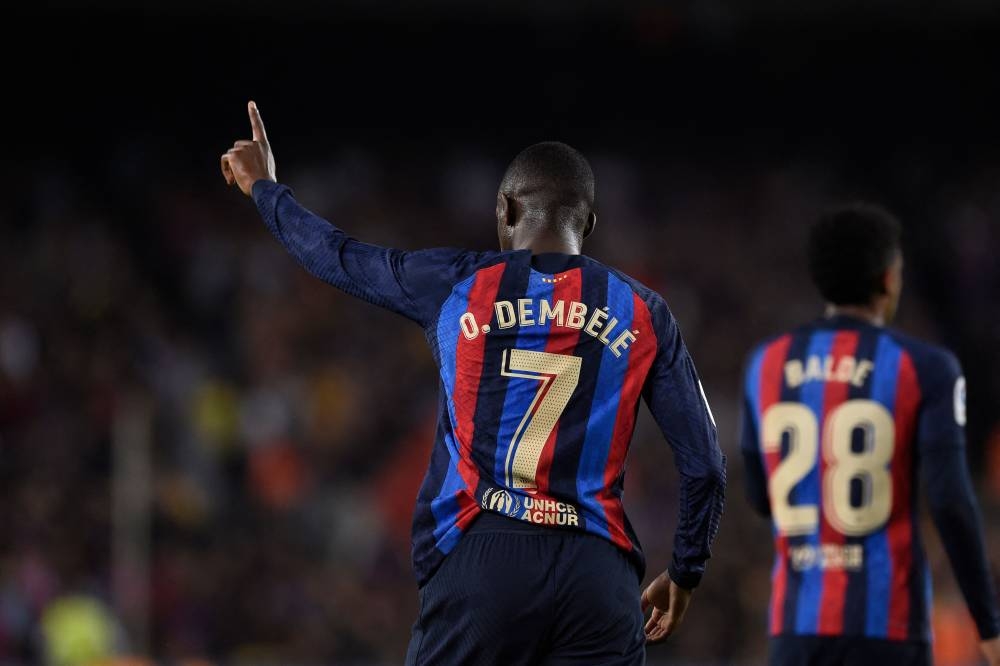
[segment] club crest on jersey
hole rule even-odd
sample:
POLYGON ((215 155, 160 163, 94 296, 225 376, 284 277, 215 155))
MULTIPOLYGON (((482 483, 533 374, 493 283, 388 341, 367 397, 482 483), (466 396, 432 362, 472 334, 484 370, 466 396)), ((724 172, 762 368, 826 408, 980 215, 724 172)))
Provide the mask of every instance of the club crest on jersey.
MULTIPOLYGON (((508 329, 517 326, 521 328, 548 325, 570 329, 581 330, 607 346, 613 355, 620 358, 622 354, 637 338, 638 330, 621 329, 621 321, 611 313, 608 306, 590 309, 587 304, 576 301, 555 300, 554 304, 545 299, 520 298, 515 301, 498 301, 493 304, 497 329, 508 329)), ((492 329, 489 323, 478 322, 472 312, 466 312, 459 317, 459 326, 466 340, 474 340, 482 334, 489 333, 492 329)))
POLYGON ((519 497, 507 490, 490 487, 484 492, 481 504, 483 509, 501 513, 508 516, 517 516, 521 508, 521 501, 519 497))

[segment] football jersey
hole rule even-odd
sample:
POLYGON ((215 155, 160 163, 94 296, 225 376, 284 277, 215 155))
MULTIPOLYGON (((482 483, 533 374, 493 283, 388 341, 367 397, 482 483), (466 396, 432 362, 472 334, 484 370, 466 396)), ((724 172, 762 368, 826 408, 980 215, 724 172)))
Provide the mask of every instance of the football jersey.
POLYGON ((285 186, 261 181, 254 185, 254 197, 269 229, 312 273, 347 292, 413 320, 422 327, 440 372, 438 424, 428 470, 417 498, 413 524, 413 563, 419 584, 427 580, 483 510, 534 524, 584 531, 615 543, 642 569, 642 551, 622 507, 625 463, 642 395, 674 451, 680 477, 681 508, 671 572, 676 582, 692 587, 700 580, 723 505, 724 464, 710 410, 677 324, 662 298, 635 280, 586 256, 553 253, 533 255, 529 250, 482 252, 446 248, 407 252, 360 243, 298 205, 285 186))
POLYGON ((776 558, 773 569, 769 624, 771 635, 860 636, 901 640, 929 640, 931 588, 929 572, 917 525, 917 461, 939 449, 964 447, 965 386, 957 360, 948 351, 849 317, 834 317, 813 323, 767 341, 752 352, 746 373, 742 447, 748 462, 748 488, 758 484, 772 520, 776 558))

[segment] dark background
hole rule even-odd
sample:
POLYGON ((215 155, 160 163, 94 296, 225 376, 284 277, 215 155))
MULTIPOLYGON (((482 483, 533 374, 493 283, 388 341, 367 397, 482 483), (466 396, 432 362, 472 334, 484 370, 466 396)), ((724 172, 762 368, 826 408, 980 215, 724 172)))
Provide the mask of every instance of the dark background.
MULTIPOLYGON (((588 252, 637 276, 662 292, 678 316, 716 412, 732 478, 726 515, 709 574, 679 635, 649 657, 677 663, 761 663, 769 565, 769 528, 746 509, 735 442, 741 363, 754 341, 822 312, 804 274, 803 231, 825 206, 859 197, 881 202, 900 216, 906 228, 907 289, 899 324, 908 331, 954 348, 969 379, 969 452, 984 503, 991 555, 998 564, 1000 480, 1000 152, 998 144, 1000 12, 989 3, 797 3, 718 1, 670 3, 180 3, 150 5, 49 3, 8 9, 3 18, 0 193, 0 512, 11 526, 0 531, 0 663, 40 663, 68 642, 66 664, 109 653, 233 663, 399 663, 417 608, 408 562, 408 514, 426 459, 435 375, 419 331, 309 279, 270 240, 248 202, 224 187, 217 161, 234 139, 249 137, 245 102, 258 101, 277 157, 279 175, 305 203, 363 239, 406 247, 494 244, 493 196, 506 161, 535 140, 563 139, 592 158, 598 183, 598 232, 588 252), (148 469, 124 456, 133 423, 148 444, 148 469), (88 651, 68 639, 80 625, 105 637, 88 651)), ((643 420, 631 459, 627 505, 655 570, 667 562, 675 505, 671 459, 657 433, 643 420)), ((940 664, 974 661, 974 639, 947 567, 932 539, 939 604, 937 629, 940 664)))

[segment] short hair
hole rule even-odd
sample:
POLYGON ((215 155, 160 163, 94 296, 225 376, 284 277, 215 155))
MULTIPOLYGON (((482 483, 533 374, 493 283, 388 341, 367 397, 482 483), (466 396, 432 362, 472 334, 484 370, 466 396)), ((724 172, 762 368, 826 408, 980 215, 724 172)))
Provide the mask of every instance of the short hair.
POLYGON ((593 206, 595 189, 593 172, 588 161, 579 151, 564 143, 552 141, 535 144, 521 151, 508 166, 500 185, 500 192, 512 197, 532 198, 538 200, 542 206, 553 204, 574 205, 582 201, 589 206, 593 206))
POLYGON ((809 269, 812 280, 826 301, 838 305, 865 305, 871 303, 873 297, 884 292, 884 275, 901 249, 901 227, 899 221, 883 207, 867 203, 856 203, 832 209, 822 215, 809 232, 807 253, 809 269))

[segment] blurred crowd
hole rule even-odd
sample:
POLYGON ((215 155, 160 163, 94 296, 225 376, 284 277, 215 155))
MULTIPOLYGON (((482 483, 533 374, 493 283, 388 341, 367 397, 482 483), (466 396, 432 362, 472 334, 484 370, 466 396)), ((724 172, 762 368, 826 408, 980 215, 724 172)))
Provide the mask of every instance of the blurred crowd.
MULTIPOLYGON (((110 204, 84 188, 73 168, 55 168, 24 178, 18 195, 0 200, 0 550, 0 665, 105 663, 240 664, 400 664, 417 610, 409 559, 410 513, 432 444, 437 373, 419 327, 358 302, 305 274, 268 234, 249 201, 210 178, 157 180, 136 194, 129 165, 142 162, 139 154, 122 156, 111 190, 133 193, 110 204), (145 511, 144 506, 116 507, 131 482, 150 492, 148 537, 126 550, 138 563, 115 556, 115 511, 145 511), (148 446, 149 477, 117 478, 116 447, 148 446), (147 405, 142 437, 130 439, 123 424, 135 404, 147 405), (122 577, 144 560, 149 572, 121 586, 122 577)), ((598 227, 586 253, 629 272, 664 294, 680 322, 717 418, 731 476, 726 511, 707 576, 677 637, 650 653, 650 663, 762 663, 771 558, 770 528, 745 505, 736 437, 743 356, 756 340, 822 312, 806 276, 802 251, 806 226, 822 208, 855 193, 852 182, 836 169, 805 161, 779 164, 645 163, 593 150, 598 186, 598 227)), ((888 196, 907 224, 907 279, 900 325, 909 332, 955 347, 969 371, 971 448, 994 565, 1000 565, 1000 387, 1000 262, 1000 170, 981 167, 929 184, 916 170, 888 196)), ((320 163, 278 163, 300 201, 363 240, 406 248, 447 245, 492 248, 494 195, 507 155, 446 154, 433 166, 376 151, 345 150, 320 163)), ((676 502, 671 454, 650 419, 640 419, 628 466, 626 503, 654 576, 669 560, 676 502)), ((975 663, 971 623, 928 523, 935 577, 937 649, 941 664, 975 663)))

